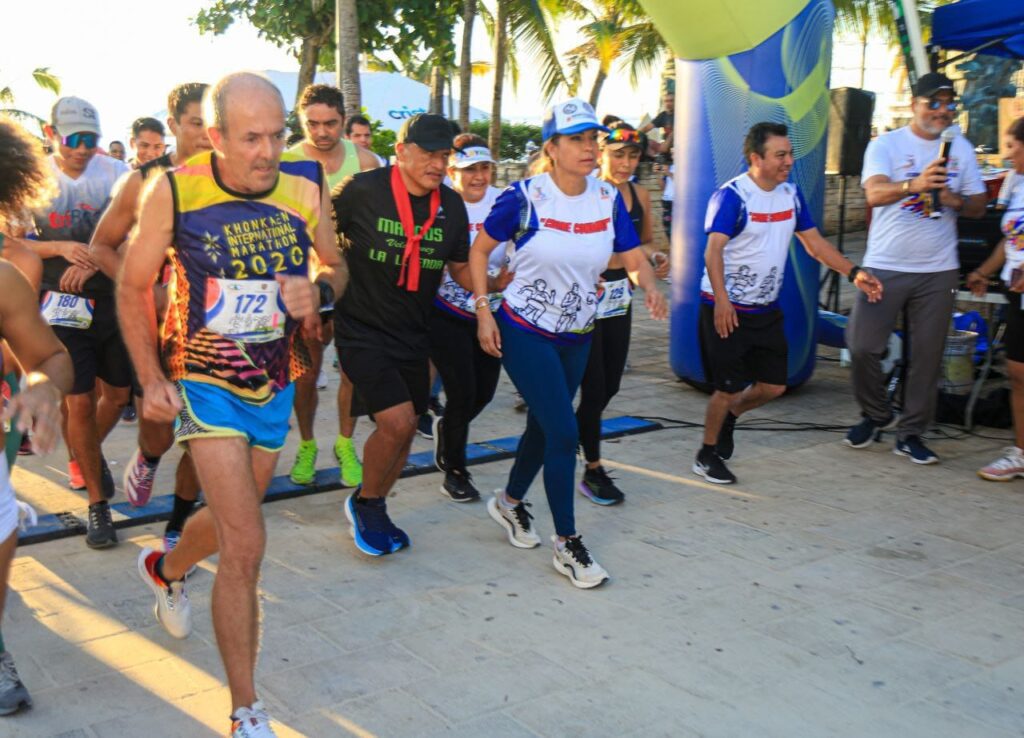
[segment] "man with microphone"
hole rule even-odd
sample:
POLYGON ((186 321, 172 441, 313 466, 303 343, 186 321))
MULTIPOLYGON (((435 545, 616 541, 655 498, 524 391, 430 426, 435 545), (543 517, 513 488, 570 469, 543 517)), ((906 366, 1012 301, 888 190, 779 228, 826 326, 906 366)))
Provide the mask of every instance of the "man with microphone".
POLYGON ((935 464, 939 458, 921 440, 933 417, 939 371, 958 280, 957 216, 978 218, 985 212, 986 196, 971 143, 952 127, 957 108, 953 82, 940 73, 924 74, 913 87, 911 124, 878 137, 867 146, 862 177, 867 205, 874 210, 863 264, 886 285, 883 299, 873 304, 858 294, 845 334, 852 357, 854 391, 863 419, 849 431, 844 442, 854 448, 868 448, 880 430, 897 429, 894 453, 920 464, 935 464), (902 413, 897 419, 888 401, 880 362, 897 321, 905 311, 909 369, 904 379, 905 394, 902 413))

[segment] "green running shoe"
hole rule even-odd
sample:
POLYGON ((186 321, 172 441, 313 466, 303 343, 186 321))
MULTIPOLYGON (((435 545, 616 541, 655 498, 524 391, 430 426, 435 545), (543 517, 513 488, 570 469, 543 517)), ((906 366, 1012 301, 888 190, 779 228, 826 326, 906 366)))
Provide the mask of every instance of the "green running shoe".
POLYGON ((316 471, 315 465, 318 453, 316 441, 311 439, 307 441, 300 441, 295 461, 289 475, 290 480, 295 484, 304 485, 310 485, 315 481, 316 471))
POLYGON ((362 465, 356 454, 352 439, 339 435, 334 446, 334 453, 339 465, 341 482, 344 487, 355 487, 361 485, 363 480, 363 470, 362 465))

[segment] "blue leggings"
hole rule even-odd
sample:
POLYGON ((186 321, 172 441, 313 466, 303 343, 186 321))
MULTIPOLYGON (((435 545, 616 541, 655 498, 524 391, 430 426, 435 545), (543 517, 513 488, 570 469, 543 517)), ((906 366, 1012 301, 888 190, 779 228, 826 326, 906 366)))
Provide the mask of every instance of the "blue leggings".
POLYGON ((502 341, 503 365, 528 406, 527 424, 518 446, 506 489, 508 497, 522 501, 540 468, 544 467, 544 484, 557 535, 565 537, 576 534, 573 502, 575 463, 575 454, 578 442, 578 429, 572 403, 587 366, 590 343, 560 345, 551 340, 509 324, 498 317, 502 341))

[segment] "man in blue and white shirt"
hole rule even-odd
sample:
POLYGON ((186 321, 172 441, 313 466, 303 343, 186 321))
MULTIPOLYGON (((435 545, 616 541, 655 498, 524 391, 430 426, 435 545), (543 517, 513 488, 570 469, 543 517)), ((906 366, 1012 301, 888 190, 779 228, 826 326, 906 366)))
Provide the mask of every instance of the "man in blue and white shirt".
POLYGON ((692 470, 712 483, 731 484, 737 480, 724 463, 733 453, 733 428, 739 415, 764 404, 782 394, 786 389, 788 352, 778 300, 791 241, 795 233, 811 256, 847 277, 873 301, 881 298, 882 287, 878 280, 846 259, 818 232, 799 187, 787 181, 794 161, 786 125, 762 122, 749 129, 743 148, 750 168, 715 191, 708 206, 705 229, 708 234, 701 294, 700 332, 706 359, 706 374, 716 389, 707 406, 703 444, 692 470))

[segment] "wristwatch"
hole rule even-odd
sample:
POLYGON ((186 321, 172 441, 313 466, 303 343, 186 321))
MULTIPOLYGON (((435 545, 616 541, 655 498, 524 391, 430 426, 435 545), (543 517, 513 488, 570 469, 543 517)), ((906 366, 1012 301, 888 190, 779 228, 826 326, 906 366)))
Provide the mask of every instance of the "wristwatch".
POLYGON ((910 182, 912 181, 909 179, 902 181, 901 194, 905 195, 909 194, 910 182))

